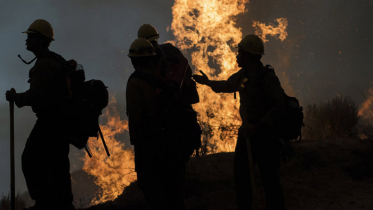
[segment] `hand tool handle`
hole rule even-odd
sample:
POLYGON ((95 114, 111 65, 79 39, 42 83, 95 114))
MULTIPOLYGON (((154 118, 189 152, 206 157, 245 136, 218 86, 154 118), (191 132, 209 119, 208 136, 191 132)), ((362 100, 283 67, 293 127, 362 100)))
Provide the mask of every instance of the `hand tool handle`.
POLYGON ((14 101, 10 101, 9 103, 10 107, 10 151, 11 169, 11 210, 15 210, 15 169, 14 150, 14 101))

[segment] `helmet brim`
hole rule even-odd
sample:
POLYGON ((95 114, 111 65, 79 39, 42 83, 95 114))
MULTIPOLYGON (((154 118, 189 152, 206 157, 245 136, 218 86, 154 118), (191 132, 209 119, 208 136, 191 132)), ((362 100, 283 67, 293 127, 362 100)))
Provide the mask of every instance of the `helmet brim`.
POLYGON ((244 49, 244 48, 239 45, 237 45, 233 48, 240 49, 241 49, 247 52, 258 55, 266 55, 263 53, 259 53, 244 49))
POLYGON ((31 33, 38 33, 34 31, 25 31, 21 33, 28 33, 26 34, 31 33))
MULTIPOLYGON (((30 33, 36 34, 40 34, 44 36, 46 36, 42 34, 38 32, 34 31, 32 31, 28 30, 28 31, 21 32, 23 33, 32 34, 30 33)), ((49 38, 53 41, 54 41, 54 38, 49 37, 47 36, 49 38)))
POLYGON ((156 35, 149 37, 145 38, 149 41, 157 41, 159 38, 160 37, 159 34, 156 34, 156 35))

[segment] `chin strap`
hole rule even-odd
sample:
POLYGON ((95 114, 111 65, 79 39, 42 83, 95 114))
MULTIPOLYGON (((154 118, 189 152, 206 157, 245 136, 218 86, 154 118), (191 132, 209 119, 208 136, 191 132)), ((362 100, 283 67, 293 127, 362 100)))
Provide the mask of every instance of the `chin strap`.
POLYGON ((28 65, 32 63, 37 57, 36 57, 29 62, 27 62, 23 59, 22 58, 19 53, 18 56, 24 63, 28 65))

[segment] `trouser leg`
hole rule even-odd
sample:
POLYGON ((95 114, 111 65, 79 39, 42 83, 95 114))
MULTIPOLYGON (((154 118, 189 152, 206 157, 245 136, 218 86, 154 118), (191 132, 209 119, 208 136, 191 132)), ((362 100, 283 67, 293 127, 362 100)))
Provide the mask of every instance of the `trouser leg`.
POLYGON ((235 185, 237 196, 237 206, 239 210, 247 210, 252 208, 252 190, 249 167, 248 156, 246 144, 246 138, 239 134, 235 151, 234 162, 234 177, 235 185))
POLYGON ((139 187, 143 192, 151 210, 163 209, 168 210, 184 210, 185 208, 184 200, 182 192, 182 186, 185 174, 185 163, 175 164, 169 164, 163 160, 157 158, 157 154, 154 154, 154 147, 140 145, 142 146, 135 146, 135 160, 138 182, 139 187))
POLYGON ((47 160, 48 176, 48 183, 46 192, 44 197, 48 197, 53 204, 58 203, 67 205, 73 203, 73 198, 71 186, 70 165, 68 156, 69 152, 69 144, 59 144, 54 148, 50 148, 51 152, 49 153, 51 158, 47 160))
POLYGON ((279 177, 278 173, 279 169, 280 160, 279 155, 279 151, 277 147, 276 140, 266 139, 267 144, 261 146, 260 153, 258 153, 258 166, 260 173, 262 184, 264 188, 266 201, 267 210, 284 210, 285 208, 283 195, 279 177))
POLYGON ((69 146, 62 132, 58 130, 59 127, 52 123, 44 122, 37 122, 28 139, 22 156, 22 168, 31 198, 35 200, 36 204, 42 206, 46 206, 55 205, 54 209, 62 208, 60 209, 71 209, 73 199, 71 187, 70 166, 68 155, 69 153, 69 146), (67 205, 70 208, 66 208, 67 205))
POLYGON ((42 192, 45 187, 46 183, 42 180, 45 180, 47 172, 42 155, 41 149, 37 143, 37 139, 38 125, 35 125, 28 139, 23 152, 21 160, 22 165, 22 169, 26 182, 27 187, 30 195, 33 200, 37 201, 42 199, 42 192))

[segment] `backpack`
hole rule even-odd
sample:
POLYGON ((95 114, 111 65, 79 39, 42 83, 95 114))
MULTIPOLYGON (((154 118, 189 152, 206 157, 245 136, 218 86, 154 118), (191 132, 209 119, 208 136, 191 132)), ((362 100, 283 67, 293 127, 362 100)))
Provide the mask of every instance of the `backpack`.
MULTIPOLYGON (((202 131, 197 119, 197 114, 189 104, 185 104, 179 103, 183 100, 184 80, 185 74, 189 66, 187 60, 177 48, 170 44, 162 44, 157 47, 161 54, 156 71, 158 73, 156 78, 148 74, 138 71, 131 74, 129 80, 134 77, 138 78, 147 82, 156 89, 155 94, 159 112, 159 123, 155 124, 157 134, 164 136, 171 141, 172 144, 177 145, 175 148, 180 148, 182 154, 183 152, 186 162, 196 149, 197 152, 201 145, 201 137, 202 131), (172 141, 176 135, 180 141, 178 142, 172 141)), ((190 88, 196 88, 192 84, 190 88)))
POLYGON ((136 70, 135 72, 130 75, 129 80, 132 78, 138 78, 147 82, 151 85, 156 88, 154 96, 156 99, 159 112, 157 121, 157 125, 154 125, 155 134, 163 137, 162 139, 165 144, 171 143, 179 150, 178 152, 183 155, 185 161, 187 161, 191 155, 201 147, 201 137, 202 131, 197 119, 197 112, 190 106, 180 106, 178 102, 180 98, 174 86, 170 86, 148 74, 136 70), (181 141, 174 142, 176 136, 181 141))
MULTIPOLYGON (((292 97, 288 96, 284 91, 283 95, 284 99, 284 112, 285 112, 283 120, 281 124, 279 137, 283 141, 288 142, 291 140, 295 140, 299 138, 299 142, 300 141, 302 137, 301 132, 301 128, 305 126, 303 121, 304 117, 303 113, 303 109, 298 100, 296 97, 292 97)), ((270 65, 266 65, 264 71, 263 75, 261 75, 261 79, 263 79, 266 74, 270 72, 274 72, 274 68, 270 65)))
POLYGON ((107 107, 109 94, 105 85, 102 81, 93 79, 91 80, 85 81, 85 74, 82 65, 77 66, 74 60, 67 61, 61 56, 51 51, 46 57, 56 59, 63 67, 67 76, 67 82, 71 92, 72 96, 70 103, 70 107, 71 115, 69 119, 68 131, 69 143, 80 149, 85 148, 89 156, 92 157, 87 144, 89 137, 96 137, 100 134, 102 140, 106 151, 107 155, 110 156, 109 152, 105 143, 99 124, 99 117, 102 113, 102 110, 107 107))
POLYGON ((157 53, 161 53, 161 57, 158 63, 157 72, 158 78, 166 84, 166 85, 173 86, 177 89, 180 89, 183 83, 185 74, 189 65, 187 59, 183 55, 178 48, 169 43, 165 43, 157 46, 157 53))

